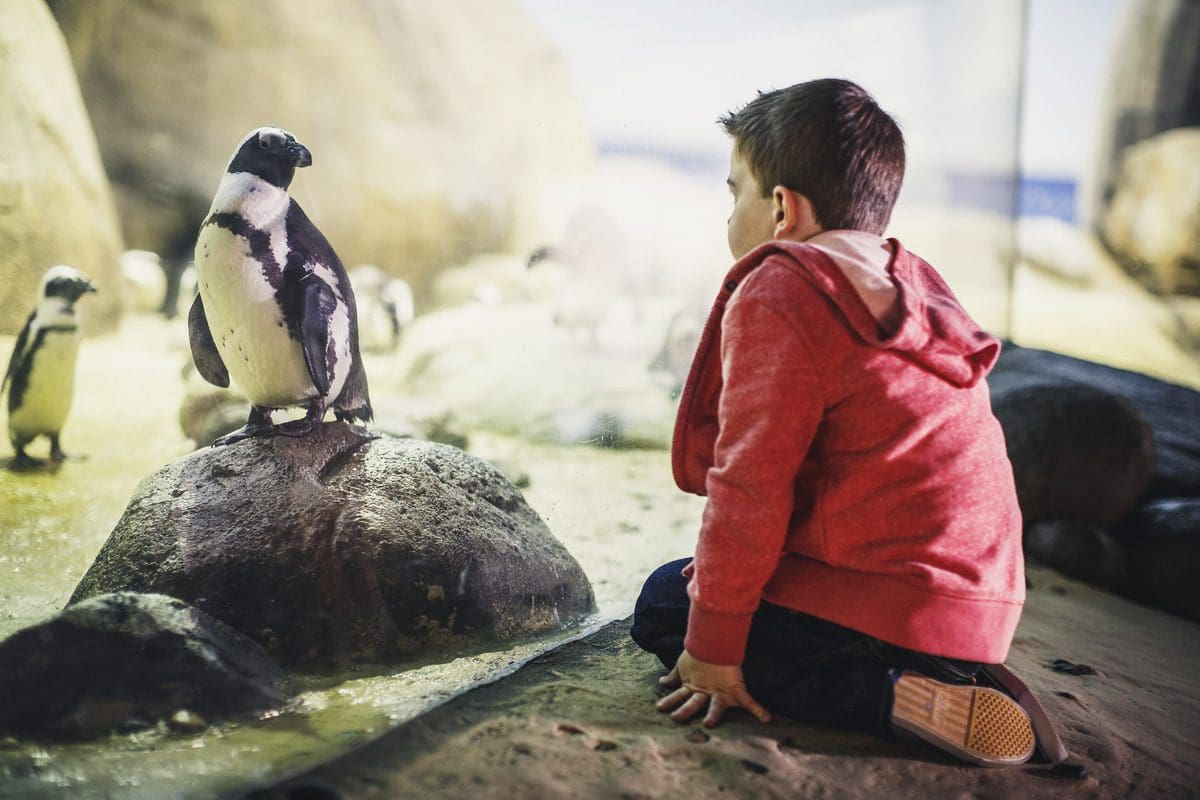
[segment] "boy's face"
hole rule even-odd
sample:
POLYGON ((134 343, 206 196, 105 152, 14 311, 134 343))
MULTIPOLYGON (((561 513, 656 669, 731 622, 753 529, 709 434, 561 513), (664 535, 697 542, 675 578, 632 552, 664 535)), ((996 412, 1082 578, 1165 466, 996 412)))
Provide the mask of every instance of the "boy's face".
POLYGON ((727 238, 731 254, 737 261, 757 246, 774 238, 777 221, 775 214, 775 205, 770 194, 764 197, 762 188, 735 144, 733 149, 727 184, 733 196, 734 207, 728 220, 727 238))

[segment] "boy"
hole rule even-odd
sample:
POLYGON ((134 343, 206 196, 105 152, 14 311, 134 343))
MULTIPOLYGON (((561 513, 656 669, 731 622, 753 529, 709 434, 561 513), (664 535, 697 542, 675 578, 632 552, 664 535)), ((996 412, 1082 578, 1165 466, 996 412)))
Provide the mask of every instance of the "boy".
POLYGON ((679 687, 657 703, 680 723, 707 709, 703 724, 715 726, 726 709, 739 706, 767 722, 762 701, 793 718, 887 733, 899 727, 975 764, 1020 764, 1031 756, 1035 743, 1029 717, 1007 694, 973 685, 981 666, 1004 661, 1025 600, 1020 515, 1002 431, 991 412, 985 376, 999 355, 999 341, 976 326, 932 267, 883 235, 901 185, 906 157, 900 129, 861 87, 829 78, 766 93, 720 121, 734 142, 728 183, 734 200, 727 236, 735 263, 712 309, 682 395, 673 444, 673 471, 680 489, 708 496, 694 559, 665 564, 649 578, 638 601, 631 635, 671 669, 662 685, 679 687))

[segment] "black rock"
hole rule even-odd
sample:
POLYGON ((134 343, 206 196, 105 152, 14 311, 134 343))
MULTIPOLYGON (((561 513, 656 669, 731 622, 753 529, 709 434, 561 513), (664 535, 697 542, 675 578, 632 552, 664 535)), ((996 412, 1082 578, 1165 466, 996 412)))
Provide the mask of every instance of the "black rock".
POLYGON ((1200 497, 1155 500, 1140 506, 1120 523, 1114 533, 1123 543, 1128 554, 1130 580, 1127 592, 1132 598, 1170 611, 1196 621, 1200 620, 1200 497))
POLYGON ((1027 523, 1049 518, 1084 519, 1107 529, 1131 509, 1150 481, 1154 462, 1152 431, 1133 405, 1111 393, 1079 383, 1041 380, 999 387, 992 391, 992 408, 1003 429, 1023 516, 1027 523))
POLYGON ((177 599, 158 595, 122 593, 101 595, 71 606, 50 620, 22 630, 0 642, 0 683, 5 701, 0 704, 0 734, 53 739, 78 739, 110 731, 137 730, 184 710, 211 720, 278 706, 285 698, 286 676, 258 645, 219 621, 177 599))
POLYGON ((1128 556, 1125 548, 1104 530, 1094 524, 1082 520, 1044 519, 1027 525, 1024 534, 1024 548, 1025 554, 1071 577, 1114 591, 1125 590, 1129 580, 1128 556))
POLYGON ((367 440, 343 423, 330 423, 304 438, 251 438, 229 446, 195 452, 143 480, 117 526, 76 589, 72 600, 117 590, 161 593, 184 599, 255 639, 285 665, 315 668, 392 659, 444 646, 484 643, 567 626, 594 610, 593 594, 587 576, 498 469, 451 446, 386 437, 367 440))
POLYGON ((1200 497, 1200 391, 1145 375, 1047 351, 1022 347, 1006 342, 998 363, 988 378, 994 399, 1024 385, 1043 383, 1084 385, 1123 399, 1139 413, 1149 426, 1152 433, 1155 462, 1150 482, 1142 499, 1170 497, 1200 497))

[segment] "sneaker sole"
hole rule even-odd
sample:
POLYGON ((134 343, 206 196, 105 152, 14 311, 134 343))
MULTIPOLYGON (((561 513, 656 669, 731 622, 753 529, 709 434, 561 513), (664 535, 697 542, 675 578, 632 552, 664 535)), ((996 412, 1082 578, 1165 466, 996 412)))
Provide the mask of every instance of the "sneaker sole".
POLYGON ((951 754, 973 763, 990 766, 1007 766, 1024 764, 1033 755, 1035 738, 1029 716, 1020 705, 1003 693, 990 688, 942 683, 914 672, 905 672, 895 681, 892 724, 951 754))
POLYGON ((977 679, 989 681, 993 687, 1009 696, 1023 708, 1030 718, 1036 741, 1035 755, 1052 765, 1066 761, 1070 754, 1054 727, 1048 715, 1032 692, 1021 680, 1003 665, 984 665, 977 679))

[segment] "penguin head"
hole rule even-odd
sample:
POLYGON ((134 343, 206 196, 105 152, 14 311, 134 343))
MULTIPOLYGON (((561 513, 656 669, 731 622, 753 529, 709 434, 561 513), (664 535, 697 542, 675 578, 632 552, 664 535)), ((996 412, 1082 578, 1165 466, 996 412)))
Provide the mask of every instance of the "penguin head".
POLYGON ((69 305, 74 304, 83 294, 97 291, 96 287, 84 274, 72 267, 64 265, 58 265, 47 270, 42 279, 39 295, 43 301, 55 298, 69 305))
POLYGON ((312 162, 311 154, 307 147, 297 141, 293 133, 274 127, 262 127, 250 132, 242 141, 234 154, 227 169, 227 173, 249 173, 285 190, 291 183, 296 168, 309 166, 312 162))

